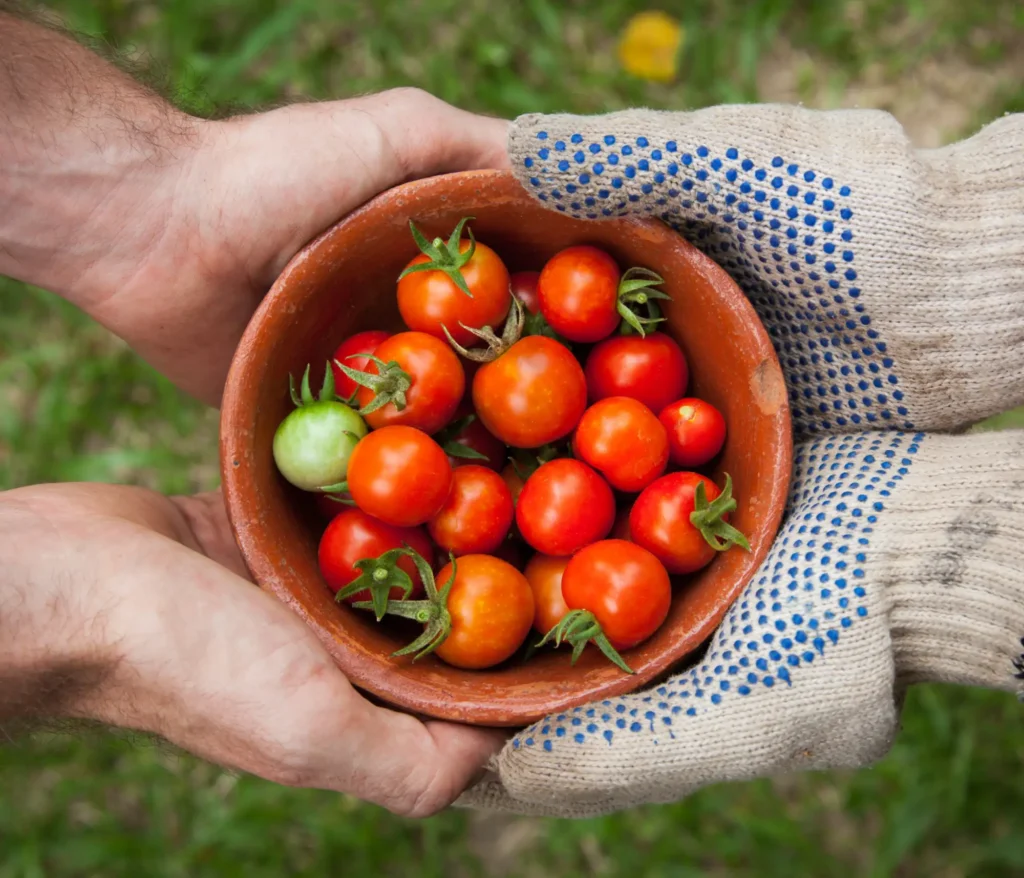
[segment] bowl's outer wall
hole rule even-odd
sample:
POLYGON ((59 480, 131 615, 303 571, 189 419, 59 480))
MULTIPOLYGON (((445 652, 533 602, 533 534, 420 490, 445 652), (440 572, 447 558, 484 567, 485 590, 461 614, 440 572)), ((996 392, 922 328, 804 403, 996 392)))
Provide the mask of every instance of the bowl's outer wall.
POLYGON ((781 369, 766 333, 741 291, 722 269, 659 222, 634 220, 582 221, 542 208, 507 172, 487 171, 448 175, 408 184, 383 194, 316 239, 291 261, 257 311, 235 356, 224 397, 221 440, 223 480, 230 519, 244 557, 256 582, 296 611, 315 632, 344 673, 360 688, 412 713, 484 725, 521 725, 556 711, 631 690, 663 676, 705 640, 762 562, 780 523, 789 482, 792 452, 790 419, 781 369), (627 676, 590 648, 572 668, 567 650, 542 653, 528 662, 485 671, 460 671, 431 656, 417 662, 389 657, 404 641, 366 614, 336 604, 321 579, 315 558, 320 527, 307 499, 278 476, 271 453, 274 430, 290 409, 288 374, 299 376, 310 361, 318 381, 336 344, 349 335, 370 328, 400 329, 395 297, 396 277, 416 251, 407 226, 411 218, 429 237, 446 236, 463 216, 471 216, 474 235, 496 249, 511 270, 540 269, 548 257, 569 244, 591 243, 610 252, 623 268, 642 265, 660 273, 673 300, 665 309, 668 331, 682 344, 692 373, 688 393, 706 399, 723 410, 729 433, 714 476, 720 485, 725 471, 732 475, 738 507, 731 520, 751 540, 751 554, 733 548, 679 587, 666 624, 649 640, 626 655, 636 675, 627 676))

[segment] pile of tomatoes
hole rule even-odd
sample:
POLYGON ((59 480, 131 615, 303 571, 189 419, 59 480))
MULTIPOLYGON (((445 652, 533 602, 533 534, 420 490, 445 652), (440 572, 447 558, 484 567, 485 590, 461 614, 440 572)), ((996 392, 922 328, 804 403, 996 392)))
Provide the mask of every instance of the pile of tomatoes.
POLYGON ((319 568, 336 599, 373 612, 379 622, 390 615, 418 621, 423 632, 395 655, 435 654, 455 667, 488 668, 511 658, 536 631, 531 648, 569 643, 575 660, 590 642, 626 672, 631 670, 620 654, 651 637, 669 615, 674 576, 693 573, 735 544, 749 550, 745 537, 727 522, 735 504, 728 475, 722 488, 698 471, 719 454, 727 434, 724 416, 705 400, 685 396, 689 373, 684 352, 659 328, 663 278, 641 267, 622 272, 610 254, 589 245, 561 249, 537 272, 510 273, 499 255, 466 229, 467 217, 444 239, 429 241, 409 222, 419 252, 397 279, 397 301, 406 331, 367 330, 344 340, 328 364, 320 393, 313 396, 309 367, 292 398, 296 407, 277 428, 273 450, 278 470, 294 486, 313 493, 329 519, 319 545, 319 568))

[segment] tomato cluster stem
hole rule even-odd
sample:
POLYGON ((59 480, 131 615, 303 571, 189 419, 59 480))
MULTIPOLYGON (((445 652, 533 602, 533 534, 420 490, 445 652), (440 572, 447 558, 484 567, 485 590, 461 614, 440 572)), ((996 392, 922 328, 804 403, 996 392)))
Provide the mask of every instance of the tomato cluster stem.
POLYGON ((698 529, 708 544, 717 551, 722 552, 736 544, 750 552, 749 542, 743 533, 723 520, 724 515, 736 509, 737 503, 732 494, 732 483, 730 475, 726 474, 724 487, 718 497, 709 504, 707 498, 704 483, 699 481, 694 492, 694 510, 690 515, 690 520, 694 527, 698 529))
MULTIPOLYGON (((452 622, 447 604, 449 594, 456 577, 457 564, 453 555, 449 555, 452 567, 451 577, 439 590, 428 561, 406 545, 404 548, 391 550, 377 559, 382 562, 390 555, 405 555, 411 558, 423 583, 427 597, 422 600, 386 600, 390 587, 384 592, 386 604, 385 611, 376 616, 379 622, 385 613, 413 620, 424 625, 424 632, 409 645, 392 653, 392 658, 412 654, 414 661, 435 651, 447 638, 451 632, 452 622)), ((376 609, 373 601, 356 602, 353 606, 360 609, 376 609)), ((346 589, 350 594, 363 588, 373 588, 366 582, 357 590, 354 583, 346 589)))
POLYGON ((524 308, 521 302, 510 294, 512 305, 500 339, 491 327, 476 328, 467 326, 460 321, 459 326, 488 345, 486 349, 467 349, 454 340, 447 327, 442 324, 442 328, 449 342, 458 353, 469 360, 482 363, 490 362, 502 355, 522 337, 524 324, 524 308))
POLYGON ((398 362, 393 360, 386 363, 373 354, 352 354, 347 359, 364 358, 374 363, 378 368, 377 374, 370 373, 350 368, 336 359, 334 364, 346 375, 357 384, 374 391, 374 397, 370 402, 358 410, 360 415, 366 415, 378 410, 389 403, 393 403, 398 411, 404 410, 407 404, 407 392, 412 384, 411 376, 403 370, 398 362))
POLYGON ((361 571, 359 576, 351 583, 337 592, 335 599, 339 602, 352 595, 365 590, 370 592, 371 598, 370 602, 358 602, 355 606, 366 604, 373 610, 379 622, 388 610, 391 588, 402 588, 404 598, 408 598, 412 591, 413 585, 410 575, 398 566, 398 560, 414 550, 405 547, 387 551, 377 558, 368 558, 357 561, 354 566, 361 571))
POLYGON ((570 610, 544 637, 537 646, 542 646, 552 640, 556 648, 564 642, 570 643, 573 647, 571 663, 574 666, 588 643, 593 642, 606 657, 622 670, 630 674, 634 673, 611 644, 604 632, 600 623, 592 612, 585 610, 570 610))
POLYGON ((635 332, 644 338, 650 329, 666 319, 662 316, 655 300, 666 300, 671 298, 667 293, 653 288, 665 282, 663 278, 653 271, 640 267, 634 267, 626 271, 621 278, 618 289, 617 311, 623 319, 622 333, 635 332), (634 311, 634 307, 644 307, 647 312, 647 317, 641 317, 634 311))
POLYGON ((429 261, 408 266, 399 276, 399 282, 409 274, 426 271, 440 271, 446 274, 459 289, 470 298, 474 298, 460 270, 472 259, 477 245, 471 228, 467 228, 470 244, 464 253, 460 251, 460 243, 463 229, 472 217, 465 217, 458 223, 447 242, 439 237, 429 242, 410 219, 410 230, 417 245, 423 254, 427 256, 429 261))

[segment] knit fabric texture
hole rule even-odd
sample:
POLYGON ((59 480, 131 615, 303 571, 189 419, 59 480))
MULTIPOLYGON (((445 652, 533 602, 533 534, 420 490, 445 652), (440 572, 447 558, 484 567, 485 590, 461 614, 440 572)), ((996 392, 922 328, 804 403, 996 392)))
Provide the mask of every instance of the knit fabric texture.
POLYGON ((792 771, 868 765, 889 750, 906 684, 931 680, 1016 690, 1024 620, 1024 433, 947 436, 925 431, 953 431, 1024 401, 1024 117, 1005 117, 962 143, 939 150, 915 151, 890 115, 873 111, 814 112, 791 106, 714 107, 689 114, 633 110, 599 117, 529 116, 517 120, 508 143, 512 164, 523 185, 550 208, 588 219, 654 215, 673 226, 730 272, 748 294, 772 337, 785 372, 798 438, 794 477, 786 518, 771 553, 697 662, 659 687, 552 716, 516 734, 495 761, 491 776, 463 795, 460 805, 576 818, 680 798, 706 784, 792 771))

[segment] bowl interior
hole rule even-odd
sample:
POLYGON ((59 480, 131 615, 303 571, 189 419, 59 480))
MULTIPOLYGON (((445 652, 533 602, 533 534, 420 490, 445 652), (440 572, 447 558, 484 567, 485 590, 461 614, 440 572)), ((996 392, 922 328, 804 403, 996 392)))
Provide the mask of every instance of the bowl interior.
POLYGON ((472 172, 418 181, 383 194, 318 238, 292 260, 256 313, 236 354, 225 395, 222 418, 222 470, 229 515, 245 560, 257 582, 302 615, 355 686, 414 713, 485 725, 520 725, 554 711, 630 690, 667 672, 707 638, 766 554, 782 514, 790 472, 791 448, 789 415, 781 372, 771 344, 748 302, 724 271, 657 221, 632 220, 584 221, 541 208, 506 172, 472 172), (290 487, 276 472, 271 449, 275 428, 290 409, 288 374, 299 376, 310 361, 317 380, 338 342, 363 329, 400 329, 394 286, 401 269, 416 252, 407 224, 412 218, 428 237, 446 236, 463 216, 472 216, 474 235, 497 250, 511 270, 540 269, 546 259, 565 246, 587 242, 608 250, 624 268, 641 264, 665 277, 667 329, 683 347, 692 373, 688 393, 707 399, 725 414, 729 434, 713 475, 719 484, 726 471, 732 476, 738 507, 731 521, 749 536, 752 553, 731 549, 679 587, 668 620, 652 638, 625 656, 637 674, 627 676, 589 648, 574 668, 565 649, 483 671, 461 671, 431 656, 417 662, 388 656, 414 632, 379 625, 367 614, 336 604, 318 573, 316 554, 321 527, 308 496, 290 487))

